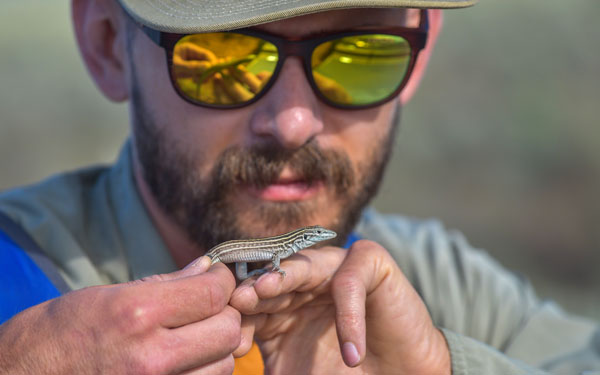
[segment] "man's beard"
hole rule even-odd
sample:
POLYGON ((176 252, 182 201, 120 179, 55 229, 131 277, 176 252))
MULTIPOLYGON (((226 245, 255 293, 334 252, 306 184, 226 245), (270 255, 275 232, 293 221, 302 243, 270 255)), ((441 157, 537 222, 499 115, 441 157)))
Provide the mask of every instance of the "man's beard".
POLYGON ((338 235, 333 245, 342 245, 359 220, 362 210, 377 191, 385 168, 390 158, 399 110, 395 114, 390 130, 371 153, 370 158, 354 170, 350 160, 344 152, 337 150, 323 150, 314 140, 297 149, 287 150, 273 143, 250 148, 231 147, 223 151, 207 176, 201 176, 198 170, 203 160, 184 151, 168 135, 167 125, 156 123, 143 100, 138 85, 134 82, 132 100, 135 145, 145 181, 159 205, 187 234, 190 240, 200 247, 207 250, 226 240, 269 236, 282 233, 306 225, 321 225, 337 231, 338 235), (236 199, 242 188, 263 188, 277 181, 284 167, 290 168, 300 182, 310 185, 319 182, 325 189, 318 190, 336 194, 334 200, 327 202, 327 207, 321 207, 313 200, 287 202, 261 201, 249 207, 242 208, 237 205, 236 199), (329 209, 340 211, 332 222, 318 222, 318 215, 329 209))

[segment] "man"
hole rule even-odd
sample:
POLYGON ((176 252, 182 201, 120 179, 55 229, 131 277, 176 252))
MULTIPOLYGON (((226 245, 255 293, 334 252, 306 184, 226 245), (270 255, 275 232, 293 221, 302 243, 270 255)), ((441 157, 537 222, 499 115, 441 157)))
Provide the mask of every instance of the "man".
POLYGON ((0 370, 9 374, 78 373, 218 374, 235 372, 270 373, 501 374, 549 371, 572 373, 599 368, 600 334, 596 324, 564 315, 555 305, 539 303, 528 285, 470 247, 459 234, 446 232, 439 224, 384 216, 364 207, 375 193, 387 162, 400 111, 417 87, 441 26, 441 11, 408 9, 470 6, 474 1, 289 1, 267 2, 246 1, 178 2, 122 0, 73 0, 73 20, 81 55, 98 88, 112 101, 130 101, 132 135, 115 166, 63 174, 40 184, 9 192, 0 198, 3 281, 7 294, 0 331, 0 370), (281 263, 287 276, 271 273, 237 284, 232 273, 222 264, 211 265, 204 253, 224 240, 270 236, 315 223, 337 231, 337 241, 316 250, 307 250, 281 263), (256 362, 255 340, 258 344, 263 363, 256 362))

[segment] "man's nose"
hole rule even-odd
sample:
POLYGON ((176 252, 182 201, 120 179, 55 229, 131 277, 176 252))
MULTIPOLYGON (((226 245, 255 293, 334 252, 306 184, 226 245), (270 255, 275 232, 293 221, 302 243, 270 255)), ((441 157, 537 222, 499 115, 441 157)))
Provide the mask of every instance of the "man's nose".
POLYGON ((300 60, 296 58, 288 58, 284 64, 276 82, 267 94, 256 103, 256 108, 252 116, 250 125, 253 135, 262 138, 271 138, 285 148, 292 149, 300 147, 312 139, 323 130, 323 123, 320 111, 321 106, 306 77, 300 60))

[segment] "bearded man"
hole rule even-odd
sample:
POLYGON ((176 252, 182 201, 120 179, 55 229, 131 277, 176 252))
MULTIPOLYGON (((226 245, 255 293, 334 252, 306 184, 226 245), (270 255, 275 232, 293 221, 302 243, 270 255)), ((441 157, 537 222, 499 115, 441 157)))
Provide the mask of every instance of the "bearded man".
POLYGON ((14 190, 0 196, 0 241, 3 287, 0 334, 0 374, 256 374, 328 374, 355 373, 400 374, 507 374, 549 371, 573 373, 599 367, 600 336, 596 323, 568 316, 551 303, 541 303, 527 284, 436 222, 381 215, 366 206, 376 192, 389 157, 400 113, 417 88, 441 27, 441 9, 471 6, 475 0, 423 0, 339 1, 305 0, 256 1, 72 0, 74 30, 83 59, 100 92, 113 101, 130 101, 131 136, 114 165, 67 173, 35 185, 14 190), (268 237, 315 224, 337 231, 337 237, 319 249, 307 249, 281 263, 285 276, 272 272, 237 283, 229 268, 203 255, 214 246, 226 240, 268 237))

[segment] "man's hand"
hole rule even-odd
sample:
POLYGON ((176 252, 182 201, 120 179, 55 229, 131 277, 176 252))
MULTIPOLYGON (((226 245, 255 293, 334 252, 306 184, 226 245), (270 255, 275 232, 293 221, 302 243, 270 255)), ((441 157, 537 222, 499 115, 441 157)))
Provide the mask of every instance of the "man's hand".
MULTIPOLYGON (((242 331, 256 334, 269 373, 280 374, 323 373, 426 374, 451 374, 449 353, 443 334, 433 325, 427 310, 422 301, 385 249, 371 241, 358 241, 348 251, 331 247, 314 250, 306 250, 284 262, 281 266, 287 271, 287 278, 272 273, 261 276, 258 280, 248 280, 235 290, 230 304, 244 314, 242 331)), ((240 350, 251 344, 243 341, 240 350)))
POLYGON ((240 313, 227 305, 235 285, 235 278, 224 265, 216 265, 207 270, 209 263, 202 261, 176 273, 155 276, 124 284, 85 288, 25 310, 0 326, 0 374, 225 374, 231 374, 233 367, 232 353, 240 343, 240 313))

